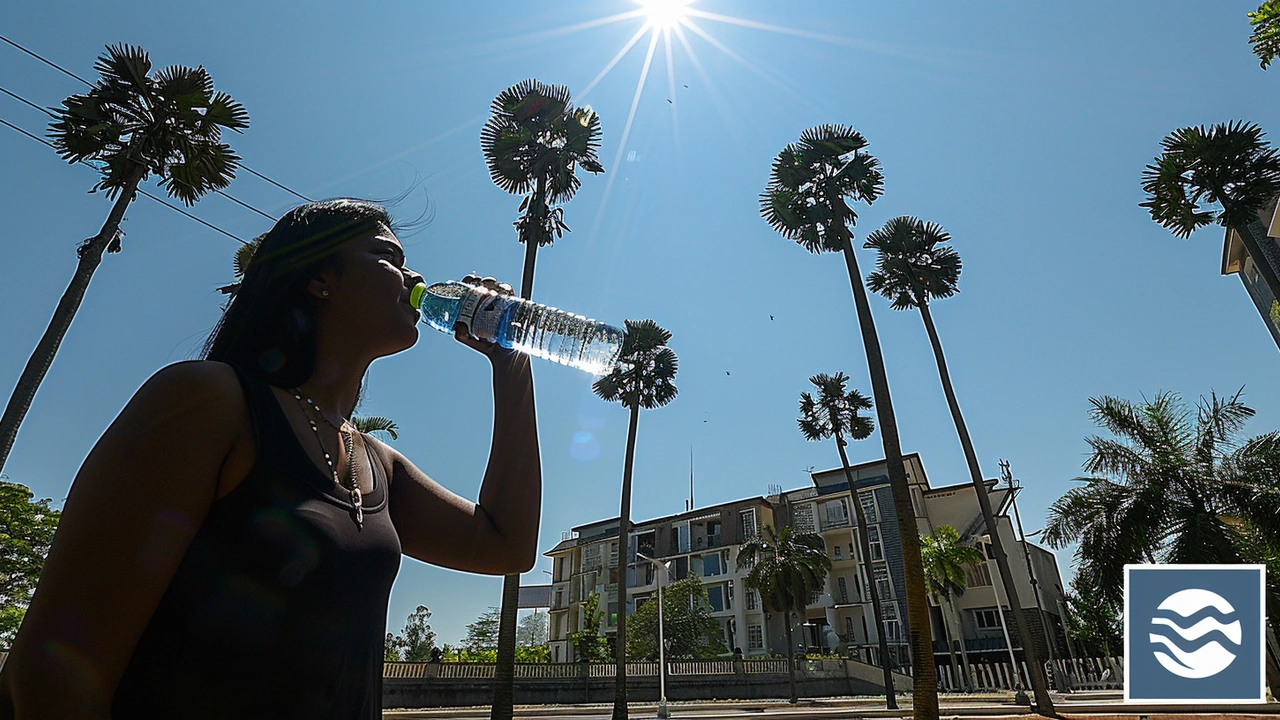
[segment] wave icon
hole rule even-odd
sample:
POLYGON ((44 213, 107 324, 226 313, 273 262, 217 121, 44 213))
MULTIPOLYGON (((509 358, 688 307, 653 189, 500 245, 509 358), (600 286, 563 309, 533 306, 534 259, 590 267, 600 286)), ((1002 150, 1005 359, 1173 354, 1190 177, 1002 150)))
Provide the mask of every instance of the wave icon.
POLYGON ((1182 620, 1159 616, 1152 618, 1152 625, 1166 627, 1174 631, 1175 638, 1154 630, 1149 636, 1150 642, 1164 647, 1153 651, 1154 656, 1166 670, 1181 677, 1195 679, 1210 677, 1224 671, 1237 657, 1218 640, 1220 639, 1238 648, 1242 640, 1242 628, 1239 620, 1232 620, 1235 611, 1232 605, 1219 595, 1207 590, 1192 588, 1175 592, 1159 604, 1158 610, 1176 613, 1182 620), (1205 616, 1192 624, 1187 624, 1191 616, 1205 616), (1213 614, 1222 615, 1221 620, 1213 614))

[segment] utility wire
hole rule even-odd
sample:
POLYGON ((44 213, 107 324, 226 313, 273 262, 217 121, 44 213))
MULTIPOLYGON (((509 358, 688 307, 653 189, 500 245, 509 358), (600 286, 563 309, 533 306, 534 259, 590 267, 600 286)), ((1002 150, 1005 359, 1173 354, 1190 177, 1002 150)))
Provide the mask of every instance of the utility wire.
MULTIPOLYGON (((249 210, 250 210, 274 222, 279 219, 221 190, 215 189, 214 192, 249 210)), ((46 114, 55 119, 60 119, 58 114, 38 105, 35 103, 0 86, 0 93, 3 93, 24 103, 29 106, 46 114)))
MULTIPOLYGON (((0 40, 47 65, 91 87, 93 83, 50 60, 49 60, 6 37, 0 35, 0 40)), ((243 169, 255 176, 307 202, 314 202, 313 200, 270 178, 242 164, 243 169)))
MULTIPOLYGON (((245 240, 194 215, 138 187, 137 192, 199 223, 213 230, 244 244, 249 244, 245 240)), ((49 147, 54 148, 51 143, 1 118, 0 123, 28 137, 49 147)), ((80 163, 96 170, 100 170, 91 163, 82 160, 80 163)))

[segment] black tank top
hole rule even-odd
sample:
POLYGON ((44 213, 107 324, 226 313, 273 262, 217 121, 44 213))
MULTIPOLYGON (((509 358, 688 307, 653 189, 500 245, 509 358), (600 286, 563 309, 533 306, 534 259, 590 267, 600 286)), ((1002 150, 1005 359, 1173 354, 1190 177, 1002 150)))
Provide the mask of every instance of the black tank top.
POLYGON ((387 509, 387 482, 382 464, 370 455, 375 477, 373 491, 364 496, 363 530, 357 530, 346 493, 309 460, 267 383, 255 373, 236 367, 253 419, 257 462, 240 485, 212 505, 135 649, 113 699, 112 714, 115 719, 269 718, 273 720, 372 719, 380 718, 384 637, 389 593, 400 563, 401 547, 387 509))

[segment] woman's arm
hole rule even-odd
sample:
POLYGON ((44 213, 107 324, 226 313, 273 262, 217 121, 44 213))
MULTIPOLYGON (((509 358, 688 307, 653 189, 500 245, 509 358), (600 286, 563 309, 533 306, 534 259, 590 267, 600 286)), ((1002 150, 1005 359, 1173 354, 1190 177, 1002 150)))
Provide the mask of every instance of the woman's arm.
POLYGON ((0 679, 13 704, 16 718, 109 718, 111 699, 139 638, 216 496, 220 469, 250 417, 235 371, 227 364, 199 361, 174 364, 157 372, 138 391, 93 448, 75 478, 35 594, 0 679))
POLYGON ((375 440, 391 467, 390 510, 405 554, 430 563, 461 570, 489 574, 517 573, 530 569, 536 560, 541 503, 541 477, 532 379, 527 356, 468 339, 463 341, 487 355, 493 364, 494 426, 489 460, 477 505, 443 488, 396 451, 375 440))

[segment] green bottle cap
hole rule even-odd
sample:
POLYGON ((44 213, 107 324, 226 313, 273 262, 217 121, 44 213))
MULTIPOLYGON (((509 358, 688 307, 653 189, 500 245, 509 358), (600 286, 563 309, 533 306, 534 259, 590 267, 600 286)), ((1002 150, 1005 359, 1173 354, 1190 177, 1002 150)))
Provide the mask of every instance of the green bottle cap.
POLYGON ((419 283, 412 288, 409 301, 412 306, 420 309, 420 303, 427 287, 425 283, 419 283))

